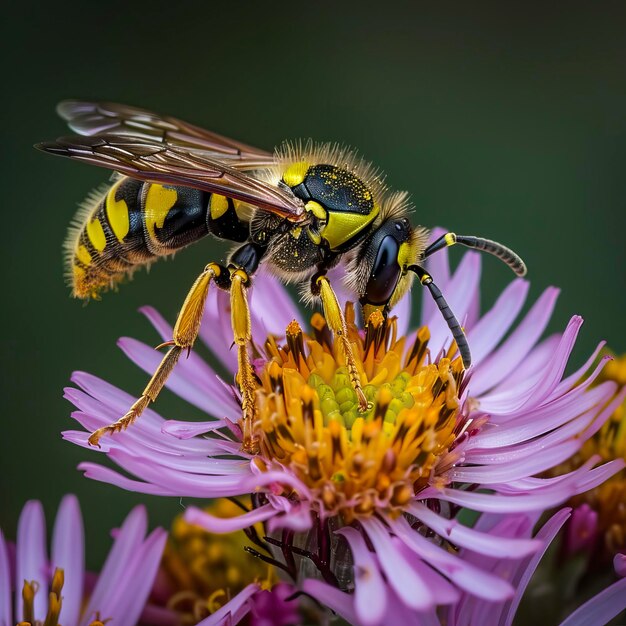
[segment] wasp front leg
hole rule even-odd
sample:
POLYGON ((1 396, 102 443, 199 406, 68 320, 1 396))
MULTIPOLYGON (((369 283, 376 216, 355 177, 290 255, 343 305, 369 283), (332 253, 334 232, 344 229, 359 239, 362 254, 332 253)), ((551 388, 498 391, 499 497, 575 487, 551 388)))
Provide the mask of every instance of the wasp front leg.
POLYGON ((368 410, 368 402, 363 390, 352 346, 348 337, 346 322, 336 295, 325 273, 319 273, 311 280, 311 289, 314 295, 318 295, 321 300, 326 320, 335 337, 340 341, 345 355, 346 363, 352 386, 356 394, 360 412, 368 410))

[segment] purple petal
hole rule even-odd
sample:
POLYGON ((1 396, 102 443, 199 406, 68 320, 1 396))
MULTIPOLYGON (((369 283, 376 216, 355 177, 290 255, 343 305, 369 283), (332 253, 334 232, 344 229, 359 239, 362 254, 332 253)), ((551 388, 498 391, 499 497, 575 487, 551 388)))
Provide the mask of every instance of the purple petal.
MULTIPOLYGON (((428 565, 420 558, 415 558, 415 552, 409 548, 398 537, 393 537, 392 541, 396 547, 405 557, 411 566, 423 579, 428 581, 429 589, 434 597, 434 606, 439 605, 450 604, 458 602, 461 596, 459 589, 437 571, 435 568, 428 565)), ((424 611, 419 615, 425 615, 424 611)))
POLYGON ((51 564, 53 568, 61 568, 64 572, 63 601, 59 620, 63 623, 72 624, 78 624, 83 598, 85 558, 84 557, 84 526, 77 498, 73 495, 67 495, 62 499, 55 522, 52 538, 52 555, 51 564))
POLYGON ((590 600, 584 604, 561 623, 561 626, 582 626, 606 624, 613 618, 626 608, 626 578, 623 578, 595 596, 590 600))
POLYGON ((259 522, 263 522, 276 515, 277 511, 268 503, 247 513, 230 518, 220 518, 207 513, 202 510, 192 506, 188 507, 184 514, 184 518, 187 523, 201 527, 209 532, 219 534, 228 533, 250 527, 259 522))
POLYGON ((449 472, 450 478, 455 481, 493 485, 500 483, 505 483, 542 472, 566 460, 576 452, 581 446, 581 440, 571 440, 554 446, 540 445, 538 449, 542 449, 542 453, 502 464, 471 467, 457 467, 449 472))
MULTIPOLYGON (((353 606, 353 595, 341 591, 335 587, 316 579, 306 579, 302 585, 302 590, 336 613, 346 621, 354 626, 360 626, 359 620, 353 606)), ((214 626, 202 623, 197 626, 214 626)))
MULTIPOLYGON (((481 256, 475 252, 466 252, 463 257, 457 269, 445 288, 440 288, 449 306, 463 327, 466 323, 466 316, 474 294, 478 291, 481 268, 481 256)), ((449 345, 452 341, 449 329, 438 308, 428 321, 431 337, 429 344, 431 354, 435 354, 445 346, 449 345)), ((438 277, 433 275, 434 282, 438 284, 438 277)), ((426 297, 431 298, 427 293, 426 297)))
POLYGON ((155 529, 137 549, 127 563, 121 578, 117 580, 117 584, 114 589, 115 599, 110 600, 107 606, 115 607, 109 615, 116 624, 137 624, 153 585, 162 557, 168 534, 162 529, 155 529))
POLYGON ((25 504, 18 522, 16 561, 16 580, 17 592, 15 596, 15 611, 16 619, 21 620, 23 615, 23 601, 21 591, 22 581, 35 581, 40 585, 34 601, 35 618, 42 621, 45 617, 48 603, 48 584, 49 580, 48 561, 46 546, 46 528, 43 508, 40 502, 32 500, 25 504))
POLYGON ((499 348, 477 366, 472 379, 471 392, 474 396, 481 395, 509 376, 517 366, 521 363, 542 334, 552 314, 558 296, 559 290, 555 288, 547 288, 515 330, 499 348))
POLYGON ((564 417, 570 418, 581 414, 597 406, 601 399, 610 397, 611 392, 605 383, 593 389, 586 391, 590 383, 586 381, 557 400, 514 421, 492 427, 488 426, 468 441, 466 448, 466 460, 470 458, 469 450, 478 449, 485 451, 501 448, 527 441, 551 431, 563 423, 564 417))
POLYGON ((114 605, 112 601, 119 587, 119 583, 123 578, 129 562, 140 548, 147 530, 147 516, 144 506, 137 506, 130 512, 117 535, 98 578, 96 585, 91 595, 86 609, 83 613, 83 624, 89 624, 96 611, 102 610, 106 607, 112 608, 114 605))
MULTIPOLYGON (((447 247, 431 257, 426 261, 425 266, 428 272, 432 275, 435 282, 444 293, 447 291, 447 287, 450 276, 449 256, 447 247)), ((433 318, 438 309, 432 298, 424 291, 422 295, 422 312, 420 326, 426 325, 431 318, 433 318)), ((431 243, 439 237, 447 232, 445 229, 437 227, 430 232, 429 243, 431 243)))
POLYGON ((434 602, 427 581, 423 580, 399 551, 393 543, 388 529, 376 518, 368 518, 361 522, 374 548, 382 569, 386 576, 388 583, 406 605, 416 610, 425 610, 431 608, 434 602))
POLYGON ((84 472, 85 477, 101 482, 113 485, 129 491, 153 495, 168 496, 176 495, 171 490, 128 478, 109 468, 94 463, 86 462, 78 464, 78 469, 84 472))
MULTIPOLYGON (((311 511, 309 502, 304 501, 296 505, 291 505, 289 510, 268 520, 268 529, 272 533, 280 529, 285 529, 297 532, 304 532, 310 529, 312 525, 311 511)), ((269 498, 272 505, 276 507, 274 497, 270 495, 269 498)), ((286 500, 286 498, 281 499, 286 500)))
POLYGON ((457 545, 488 556, 504 558, 520 558, 533 553, 542 545, 540 541, 529 539, 520 539, 502 538, 475 530, 465 526, 453 519, 449 520, 440 516, 421 503, 415 501, 407 509, 411 514, 434 530, 438 534, 457 545))
MULTIPOLYGON (((601 341, 584 364, 578 369, 560 382, 555 391, 556 394, 561 395, 567 390, 576 386, 578 382, 582 379, 584 375, 592 366, 596 361, 602 349, 606 345, 606 341, 601 341)), ((607 361, 613 359, 607 354, 601 361, 604 366, 607 361)))
POLYGON ((210 498, 245 494, 242 476, 238 474, 225 476, 220 475, 209 477, 178 470, 170 469, 166 472, 159 466, 151 463, 145 459, 133 456, 120 450, 112 449, 108 456, 125 470, 150 484, 167 489, 171 495, 182 497, 195 497, 210 498))
POLYGON ((562 426, 557 427, 546 435, 536 438, 532 438, 525 442, 517 445, 504 447, 497 449, 471 450, 466 453, 464 458, 465 464, 500 465, 523 461, 525 457, 537 454, 544 454, 545 450, 552 450, 554 446, 560 444, 569 439, 575 438, 596 419, 597 405, 590 410, 562 426))
POLYGON ((501 601, 512 596, 513 590, 508 582, 490 574, 437 546, 411 528, 405 518, 401 517, 391 523, 393 530, 401 541, 410 549, 428 563, 440 571, 462 589, 473 595, 492 601, 501 601))
POLYGON ((573 486, 563 486, 558 492, 554 489, 548 490, 543 490, 539 493, 527 494, 522 494, 514 496, 503 496, 495 494, 476 493, 463 490, 445 488, 426 493, 419 494, 421 498, 432 497, 457 504, 476 511, 492 513, 509 513, 533 511, 551 508, 555 503, 555 499, 562 501, 573 495, 573 486))
POLYGON ((543 526, 537 534, 536 539, 540 540, 543 544, 542 549, 538 551, 531 557, 526 566, 522 571, 518 581, 515 588, 515 594, 508 609, 504 624, 508 626, 512 623, 523 595, 534 572, 554 538, 565 522, 569 518, 571 509, 566 508, 559 511, 550 518, 543 526))
POLYGON ((473 360, 476 364, 482 362, 493 350, 510 328, 521 309, 528 293, 529 283, 523 279, 518 279, 509 284, 507 288, 503 291, 490 311, 483 315, 473 328, 468 332, 468 341, 471 347, 473 360))
POLYGON ((373 626, 382 622, 387 606, 387 592, 385 583, 381 575, 374 555, 368 548, 362 536, 355 528, 345 527, 335 532, 344 536, 349 543, 354 562, 355 591, 354 596, 354 608, 359 619, 364 626, 373 626))
POLYGON ((248 607, 241 617, 249 611, 250 605, 250 600, 254 595, 260 591, 260 586, 254 582, 246 587, 231 600, 207 618, 198 623, 197 626, 218 626, 236 624, 234 620, 231 622, 227 621, 228 617, 236 613, 240 613, 244 606, 248 607))
POLYGON ((9 626, 17 622, 21 615, 14 620, 12 619, 11 612, 12 580, 11 582, 11 567, 6 543, 2 532, 0 529, 0 625, 5 626, 9 626))
POLYGON ((409 290, 403 297, 397 305, 393 308, 392 313, 393 316, 397 317, 397 333, 398 337, 405 337, 409 332, 412 308, 412 300, 411 293, 409 290))
POLYGON ((222 419, 200 422, 194 422, 175 420, 169 420, 165 421, 161 429, 163 433, 171 435, 179 439, 187 440, 197 436, 202 435, 217 429, 222 428, 226 425, 226 420, 222 419))
MULTIPOLYGON (((238 408, 232 397, 226 393, 225 389, 217 380, 214 372, 199 359, 196 361, 203 364, 204 375, 201 383, 189 374, 188 368, 180 367, 187 358, 183 355, 167 380, 166 387, 185 400, 208 414, 216 417, 231 416, 237 413, 238 408)), ((162 360, 163 354, 151 347, 141 342, 131 338, 123 337, 118 341, 118 345, 129 359, 150 375, 154 373, 162 360)))
POLYGON ((233 374, 237 371, 237 352, 230 349, 233 342, 233 334, 230 317, 230 304, 228 294, 220 289, 210 289, 205 308, 205 312, 200 329, 200 336, 202 340, 210 349, 218 360, 233 374))
POLYGON ((618 472, 626 466, 626 462, 621 459, 616 459, 587 472, 579 474, 580 478, 576 482, 576 486, 573 495, 577 495, 596 487, 618 472))
POLYGON ((536 373, 533 377, 523 381, 513 388, 507 388, 499 392, 497 390, 491 394, 482 397, 480 406, 483 411, 500 415, 504 413, 512 414, 523 411, 528 411, 532 407, 539 406, 554 390, 561 379, 581 326, 583 322, 582 317, 574 316, 570 321, 552 358, 544 370, 536 373))
MULTIPOLYGON (((295 318, 301 326, 305 325, 299 311, 283 285, 279 280, 262 270, 254 278, 254 288, 250 300, 250 307, 252 315, 262 323, 268 333, 276 335, 284 335, 286 326, 295 318)), ((256 339, 261 342, 265 340, 265 336, 256 339)))

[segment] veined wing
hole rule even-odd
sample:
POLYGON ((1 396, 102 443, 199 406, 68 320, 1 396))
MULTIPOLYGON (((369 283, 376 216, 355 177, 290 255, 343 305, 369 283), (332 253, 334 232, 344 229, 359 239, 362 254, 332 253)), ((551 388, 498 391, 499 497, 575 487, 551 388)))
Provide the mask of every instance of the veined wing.
POLYGON ((166 143, 151 142, 130 136, 104 135, 84 136, 73 136, 39 144, 34 147, 49 153, 67 157, 114 170, 131 177, 157 183, 187 186, 237 199, 294 221, 302 221, 305 214, 302 201, 287 190, 257 179, 201 152, 191 151, 166 143))
POLYGON ((61 101, 57 107, 57 112, 74 132, 87 136, 114 135, 120 137, 131 137, 151 143, 165 143, 188 150, 201 151, 211 157, 228 162, 230 166, 239 169, 255 169, 273 165, 273 158, 271 153, 248 145, 169 116, 163 116, 148 110, 115 103, 74 100, 61 101))

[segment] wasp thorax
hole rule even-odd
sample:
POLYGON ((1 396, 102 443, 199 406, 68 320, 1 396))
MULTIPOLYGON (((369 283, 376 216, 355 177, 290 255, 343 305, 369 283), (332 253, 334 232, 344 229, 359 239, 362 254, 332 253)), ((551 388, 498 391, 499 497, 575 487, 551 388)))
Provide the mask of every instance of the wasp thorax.
POLYGON ((305 202, 312 200, 320 204, 329 211, 338 212, 349 212, 368 215, 374 210, 374 200, 372 192, 364 182, 352 172, 337 166, 329 164, 310 165, 305 162, 298 162, 287 169, 283 176, 283 182, 291 187, 294 194, 305 202))
MULTIPOLYGON (((324 319, 317 313, 312 320, 314 336, 305 336, 295 321, 288 326, 285 346, 278 346, 272 337, 266 347, 271 358, 261 375, 262 387, 257 391, 258 417, 255 429, 260 446, 260 467, 271 468, 274 463, 289 467, 315 495, 323 517, 339 515, 344 522, 384 510, 399 513, 416 493, 424 487, 446 457, 454 441, 459 402, 457 392, 462 376, 460 360, 441 359, 436 363, 426 363, 428 330, 424 329, 417 335, 414 347, 405 354, 405 340, 395 341, 395 321, 386 322, 379 313, 372 317, 364 334, 349 323, 349 332, 368 405, 367 411, 360 411, 339 344, 333 342, 324 319)), ((354 318, 351 307, 347 312, 348 319, 354 318)))

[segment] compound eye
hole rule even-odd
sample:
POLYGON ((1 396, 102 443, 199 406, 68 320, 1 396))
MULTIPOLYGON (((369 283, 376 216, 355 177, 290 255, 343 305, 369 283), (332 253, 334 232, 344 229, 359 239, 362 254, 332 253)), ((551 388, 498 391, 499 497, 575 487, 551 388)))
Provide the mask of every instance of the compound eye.
POLYGON ((391 234, 384 237, 379 246, 375 261, 366 287, 363 299, 366 303, 376 305, 386 305, 390 300, 399 278, 401 269, 398 263, 399 243, 391 234))

